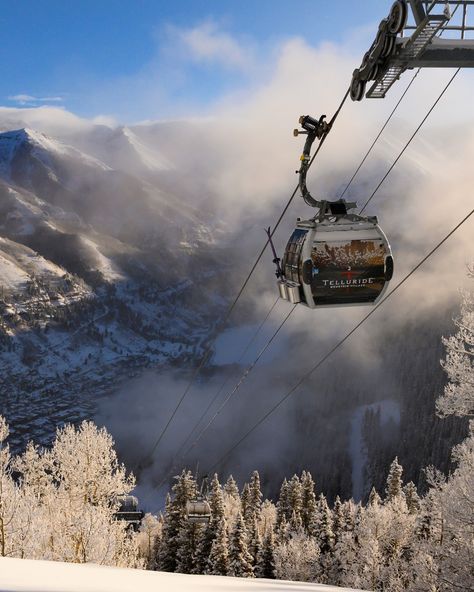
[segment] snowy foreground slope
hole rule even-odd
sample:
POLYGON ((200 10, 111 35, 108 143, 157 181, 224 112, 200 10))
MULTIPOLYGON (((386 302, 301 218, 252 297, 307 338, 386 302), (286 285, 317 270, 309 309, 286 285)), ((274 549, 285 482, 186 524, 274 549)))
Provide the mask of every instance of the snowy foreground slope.
POLYGON ((215 576, 188 575, 106 567, 89 564, 74 564, 55 562, 0 558, 0 592, 7 592, 156 592, 161 590, 169 592, 211 592, 215 591, 244 592, 291 591, 295 592, 312 591, 330 592, 348 590, 348 589, 310 583, 260 579, 249 579, 215 576))

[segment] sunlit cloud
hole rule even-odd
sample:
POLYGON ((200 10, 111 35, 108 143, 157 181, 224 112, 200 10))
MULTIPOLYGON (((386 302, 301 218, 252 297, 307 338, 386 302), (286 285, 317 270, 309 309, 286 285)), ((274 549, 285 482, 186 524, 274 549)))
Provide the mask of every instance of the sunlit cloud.
POLYGON ((254 59, 252 51, 241 43, 234 37, 220 29, 216 23, 209 21, 194 27, 185 29, 181 29, 174 27, 169 27, 170 37, 174 39, 174 44, 180 46, 189 60, 200 63, 208 63, 217 64, 225 68, 245 70, 251 66, 254 59))

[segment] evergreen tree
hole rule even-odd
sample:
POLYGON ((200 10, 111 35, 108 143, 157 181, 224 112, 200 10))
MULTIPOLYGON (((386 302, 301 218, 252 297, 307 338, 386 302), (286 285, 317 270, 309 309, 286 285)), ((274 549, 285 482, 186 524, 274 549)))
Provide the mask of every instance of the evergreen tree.
MULTIPOLYGON (((474 417, 474 290, 462 292, 462 299, 460 315, 454 321, 456 328, 456 333, 450 337, 443 339, 446 350, 446 358, 441 364, 448 377, 449 381, 444 390, 444 395, 438 398, 436 403, 437 411, 440 416, 455 415, 461 417, 469 416, 474 417)), ((470 267, 468 274, 470 278, 474 280, 474 267, 470 267)))
POLYGON ((162 536, 156 560, 157 569, 163 571, 173 572, 177 570, 178 566, 178 555, 180 555, 180 548, 183 544, 187 547, 181 531, 186 522, 186 503, 196 496, 196 483, 190 471, 182 471, 181 475, 175 477, 177 481, 171 490, 175 493, 172 501, 168 496, 166 504, 162 536))
POLYGON ((245 483, 242 491, 241 500, 242 515, 246 523, 250 523, 252 516, 252 509, 251 500, 250 487, 248 483, 245 483))
POLYGON ((369 495, 368 504, 369 506, 378 505, 381 503, 381 499, 375 488, 373 486, 369 495))
POLYGON ((246 527, 250 528, 254 520, 259 520, 260 516, 263 496, 260 487, 260 479, 258 471, 254 471, 252 474, 249 486, 248 501, 245 510, 244 516, 246 527))
POLYGON ((295 515, 298 520, 301 520, 302 506, 303 501, 302 492, 302 487, 298 476, 295 474, 290 481, 288 487, 288 495, 291 514, 291 518, 295 515))
POLYGON ((389 473, 387 478, 386 487, 386 501, 389 502, 395 498, 403 495, 403 485, 401 477, 403 471, 402 466, 398 463, 398 459, 396 456, 390 467, 389 473))
POLYGON ((252 562, 252 557, 248 550, 246 529, 242 514, 239 514, 237 521, 231 536, 229 556, 229 574, 238 577, 254 577, 252 562))
POLYGON ((283 522, 287 522, 291 517, 292 512, 289 497, 289 488, 288 483, 286 477, 282 483, 280 490, 279 500, 277 504, 277 517, 276 524, 278 530, 283 522))
POLYGON ((273 532, 270 530, 264 537, 262 546, 258 556, 255 571, 255 575, 260 578, 275 579, 275 560, 274 551, 275 545, 273 532))
POLYGON ((218 522, 215 537, 212 543, 205 573, 212 575, 228 575, 229 569, 228 543, 227 534, 227 527, 225 519, 223 519, 218 522))
POLYGON ((339 536, 344 530, 344 518, 343 507, 339 496, 336 497, 333 509, 333 523, 334 543, 336 544, 339 536))
POLYGON ((234 476, 230 475, 227 480, 224 486, 224 491, 228 494, 236 499, 240 499, 239 491, 236 482, 233 477, 234 476))
POLYGON ((413 514, 418 514, 420 510, 420 499, 418 495, 416 487, 413 482, 409 481, 411 482, 407 483, 403 489, 407 506, 410 513, 413 514))
POLYGON ((198 543, 200 539, 203 528, 201 524, 192 523, 185 521, 181 527, 177 537, 177 545, 176 572, 188 574, 196 573, 197 569, 197 563, 196 559, 198 543))
POLYGON ((316 537, 322 554, 331 552, 334 544, 334 538, 332 514, 324 494, 321 493, 318 500, 316 531, 316 537))
POLYGON ((210 555, 212 546, 219 533, 219 528, 221 523, 224 519, 224 505, 222 489, 218 479, 217 474, 215 474, 211 482, 209 497, 209 502, 211 510, 211 518, 209 524, 199 533, 196 546, 195 573, 205 573, 208 568, 208 559, 210 555))
POLYGON ((306 533, 312 535, 314 534, 316 519, 317 503, 316 505, 315 485, 312 477, 309 472, 303 471, 301 478, 301 495, 302 499, 301 510, 301 519, 302 525, 306 533))
POLYGON ((249 533, 249 538, 248 547, 250 554, 252 557, 252 565, 256 565, 262 546, 262 542, 259 530, 257 519, 255 519, 252 525, 252 527, 249 533))

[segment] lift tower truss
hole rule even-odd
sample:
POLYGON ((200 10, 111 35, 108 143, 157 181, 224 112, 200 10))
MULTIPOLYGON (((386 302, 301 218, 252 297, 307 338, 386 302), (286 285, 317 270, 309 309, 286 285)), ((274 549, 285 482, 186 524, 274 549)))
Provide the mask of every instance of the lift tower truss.
POLYGON ((384 98, 388 91, 405 70, 414 68, 465 67, 474 67, 474 26, 468 24, 468 7, 473 11, 474 0, 395 0, 388 16, 381 21, 376 37, 369 50, 364 56, 361 66, 354 71, 351 84, 351 99, 361 101, 364 95, 368 98, 384 98), (374 82, 366 93, 366 87, 369 81, 374 82), (441 39, 441 33, 446 37, 441 39))

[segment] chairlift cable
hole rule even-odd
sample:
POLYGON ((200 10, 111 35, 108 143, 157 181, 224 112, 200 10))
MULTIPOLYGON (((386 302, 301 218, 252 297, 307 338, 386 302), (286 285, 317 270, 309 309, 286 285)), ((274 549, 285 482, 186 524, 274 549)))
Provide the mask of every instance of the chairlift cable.
POLYGON ((177 460, 178 453, 173 459, 171 468, 167 470, 165 475, 156 487, 159 490, 169 477, 173 471, 177 468, 176 464, 178 460, 183 460, 196 445, 215 420, 227 403, 238 390, 266 351, 277 336, 295 309, 297 305, 294 305, 287 314, 272 335, 267 341, 265 345, 259 352, 251 364, 247 367, 234 387, 226 397, 220 406, 206 425, 200 432, 197 437, 182 456, 177 460))
POLYGON ((351 185, 357 175, 375 146, 383 132, 392 118, 411 86, 420 72, 421 68, 418 69, 413 76, 390 114, 383 125, 369 148, 358 166, 341 194, 339 199, 342 199, 351 185))
POLYGON ((365 210, 367 206, 391 172, 398 162, 427 119, 436 106, 443 96, 459 72, 461 68, 458 68, 443 89, 420 123, 404 146, 397 157, 379 183, 371 195, 365 203, 359 212, 360 214, 365 210))
MULTIPOLYGON (((215 402, 226 386, 230 379, 230 375, 228 375, 216 392, 214 396, 210 401, 184 442, 181 445, 172 461, 173 465, 183 449, 187 444, 215 402)), ((281 298, 277 297, 264 318, 246 345, 236 363, 239 364, 244 358, 250 348, 255 341, 280 299, 281 298)))

